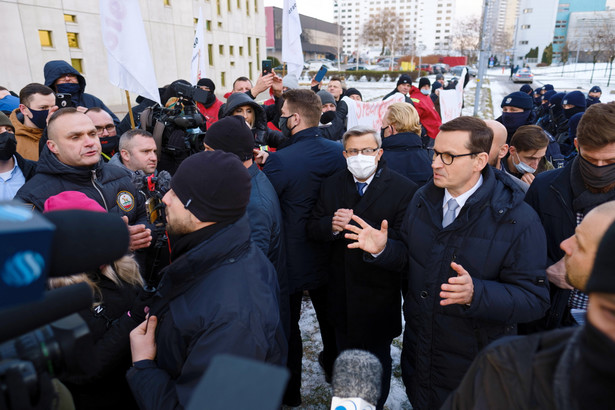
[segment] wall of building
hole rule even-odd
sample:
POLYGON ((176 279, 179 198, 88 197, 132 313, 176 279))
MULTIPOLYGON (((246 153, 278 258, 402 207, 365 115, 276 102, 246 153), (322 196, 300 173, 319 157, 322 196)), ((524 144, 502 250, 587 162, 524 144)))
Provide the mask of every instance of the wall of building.
MULTIPOLYGON (((260 71, 260 60, 266 57, 264 0, 140 0, 140 6, 158 83, 161 87, 179 78, 190 80, 190 63, 197 18, 202 7, 206 42, 212 51, 211 64, 207 69, 207 77, 212 78, 217 87, 216 93, 222 95, 231 88, 233 80, 241 75, 256 79, 260 71)), ((102 41, 98 0, 0 0, 0 13, 3 23, 0 27, 0 34, 4 40, 0 44, 0 52, 3 62, 0 66, 0 84, 16 92, 30 82, 44 82, 43 67, 46 61, 80 59, 87 84, 86 91, 97 96, 113 109, 124 111, 125 97, 124 91, 111 86, 108 80, 107 54, 102 41), (39 37, 39 30, 50 30, 53 43, 51 47, 42 47, 39 37), (66 33, 78 33, 79 47, 69 47, 66 33), (65 22, 65 14, 75 16, 75 22, 65 22)))
POLYGON ((573 42, 575 37, 568 37, 568 29, 570 21, 570 17, 571 13, 579 12, 602 11, 606 10, 606 0, 560 0, 557 13, 553 36, 553 49, 554 61, 559 61, 561 51, 567 41, 573 42))
POLYGON ((529 0, 521 0, 519 6, 519 16, 517 25, 514 49, 514 63, 521 65, 525 61, 525 55, 533 48, 538 47, 538 62, 540 62, 543 50, 552 42, 554 28, 558 4, 558 0, 541 0, 540 2, 529 0))

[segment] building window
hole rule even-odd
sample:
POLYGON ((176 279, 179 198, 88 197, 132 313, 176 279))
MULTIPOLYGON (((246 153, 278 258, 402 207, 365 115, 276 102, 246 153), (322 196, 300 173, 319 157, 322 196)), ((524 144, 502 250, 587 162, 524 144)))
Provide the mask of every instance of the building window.
POLYGON ((252 38, 250 37, 249 36, 247 40, 248 50, 248 56, 252 56, 252 45, 251 47, 252 38))
POLYGON ((221 14, 221 0, 216 0, 217 14, 219 17, 221 14))
POLYGON ((212 24, 211 20, 206 20, 206 29, 207 31, 211 31, 211 22, 212 24))
POLYGON ((243 56, 243 46, 240 46, 239 49, 239 55, 242 56, 243 56))
POLYGON ((258 13, 258 0, 254 0, 254 9, 255 13, 258 13))
POLYGON ((221 72, 220 75, 220 83, 222 87, 225 87, 226 85, 226 77, 225 72, 221 72))
POLYGON ((72 67, 76 69, 79 73, 83 73, 83 63, 82 59, 73 58, 72 57, 71 62, 72 67))
POLYGON ((224 47, 223 45, 219 45, 219 53, 220 55, 224 55, 224 47))
POLYGON ((79 40, 78 33, 67 32, 67 34, 68 44, 70 48, 79 48, 79 40))
POLYGON ((41 46, 46 47, 53 47, 52 36, 52 31, 48 30, 38 30, 39 34, 39 38, 40 40, 41 46))
POLYGON ((232 46, 229 46, 229 55, 233 56, 234 54, 234 46, 230 45, 232 46))
POLYGON ((76 17, 76 15, 64 14, 64 18, 65 22, 71 23, 75 23, 77 22, 76 17))
POLYGON ((222 28, 222 24, 223 26, 222 22, 218 22, 217 24, 218 28, 222 28))
POLYGON ((526 14, 532 13, 533 11, 533 9, 531 8, 525 8, 527 9, 523 9, 523 13, 526 14))
POLYGON ((171 6, 170 1, 171 0, 163 0, 164 7, 165 6, 171 7, 169 6, 171 6))
POLYGON ((257 62, 260 61, 260 39, 258 38, 256 38, 256 42, 255 46, 256 50, 256 58, 257 62))
POLYGON ((230 13, 231 9, 231 0, 227 0, 227 9, 230 13))
POLYGON ((521 28, 524 29, 530 29, 531 26, 529 25, 522 25, 521 28))
POLYGON ((246 15, 249 16, 250 16, 250 9, 249 0, 246 0, 246 15))
POLYGON ((208 44, 208 51, 209 65, 212 66, 214 65, 213 52, 213 44, 208 44))
POLYGON ((251 79, 253 78, 252 75, 253 63, 251 62, 249 62, 249 73, 248 77, 251 79))
POLYGON ((522 45, 527 45, 528 43, 528 41, 520 41, 519 44, 522 45))

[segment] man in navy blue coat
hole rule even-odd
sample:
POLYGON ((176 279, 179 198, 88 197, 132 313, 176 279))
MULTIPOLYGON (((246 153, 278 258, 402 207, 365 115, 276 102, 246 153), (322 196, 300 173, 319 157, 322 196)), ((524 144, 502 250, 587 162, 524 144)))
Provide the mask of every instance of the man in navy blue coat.
POLYGON ((301 303, 303 291, 308 290, 318 317, 324 347, 321 360, 326 373, 331 373, 336 354, 336 346, 333 328, 327 319, 326 308, 327 302, 326 275, 323 268, 325 255, 321 243, 309 239, 306 230, 307 222, 319 195, 320 186, 323 179, 346 167, 341 144, 323 138, 319 135, 318 126, 322 108, 320 99, 313 91, 297 89, 287 91, 284 96, 279 127, 284 135, 290 139, 290 145, 269 156, 263 169, 278 194, 282 211, 285 236, 287 271, 289 286, 291 321, 288 364, 291 374, 284 400, 284 404, 296 406, 300 404, 302 344, 299 323, 301 303))
POLYGON ((483 120, 472 117, 460 117, 442 125, 435 141, 432 166, 434 178, 417 191, 408 208, 399 241, 387 237, 388 221, 382 221, 380 230, 373 228, 357 217, 352 218, 362 226, 347 225, 347 238, 356 240, 350 247, 363 249, 377 266, 406 270, 408 274, 408 290, 404 299, 404 312, 406 323, 402 356, 402 374, 409 399, 415 409, 438 409, 452 390, 456 388, 477 353, 492 341, 506 335, 516 334, 516 325, 542 316, 548 307, 549 297, 545 276, 546 250, 544 231, 536 214, 523 200, 524 194, 505 174, 495 172, 487 164, 493 133, 483 120))

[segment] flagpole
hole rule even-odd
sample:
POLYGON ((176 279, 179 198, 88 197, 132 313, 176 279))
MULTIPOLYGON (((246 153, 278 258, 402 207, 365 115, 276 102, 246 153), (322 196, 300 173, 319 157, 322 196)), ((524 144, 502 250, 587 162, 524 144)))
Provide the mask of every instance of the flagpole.
POLYGON ((135 129, 136 128, 135 123, 134 116, 132 111, 130 99, 130 95, 128 90, 125 90, 127 102, 128 110, 129 115, 131 124, 131 129, 135 129))

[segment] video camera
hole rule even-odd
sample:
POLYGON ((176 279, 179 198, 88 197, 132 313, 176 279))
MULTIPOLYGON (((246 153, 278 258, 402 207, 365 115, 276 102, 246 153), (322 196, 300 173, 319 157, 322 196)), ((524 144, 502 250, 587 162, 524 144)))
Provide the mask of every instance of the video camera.
POLYGON ((128 250, 129 238, 127 226, 118 215, 84 211, 59 211, 47 213, 44 217, 29 210, 20 202, 12 201, 0 203, 0 336, 0 403, 10 403, 12 409, 20 407, 11 401, 16 384, 27 392, 29 403, 50 399, 41 397, 43 379, 50 385, 50 377, 65 373, 78 375, 87 374, 88 366, 82 359, 94 347, 87 324, 77 312, 91 308, 93 295, 90 287, 85 282, 45 292, 44 288, 48 277, 70 275, 90 271, 121 258, 128 250))
POLYGON ((203 141, 206 129, 206 121, 204 116, 198 111, 196 103, 206 103, 209 91, 177 81, 169 86, 168 94, 172 97, 165 103, 173 102, 167 107, 156 106, 148 108, 142 112, 140 118, 141 124, 140 128, 144 129, 153 134, 157 144, 159 161, 158 169, 167 171, 173 174, 181 162, 190 155, 203 150, 203 141))

